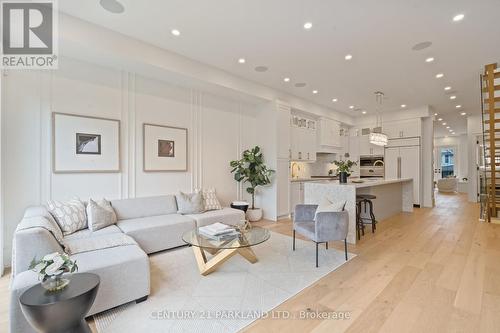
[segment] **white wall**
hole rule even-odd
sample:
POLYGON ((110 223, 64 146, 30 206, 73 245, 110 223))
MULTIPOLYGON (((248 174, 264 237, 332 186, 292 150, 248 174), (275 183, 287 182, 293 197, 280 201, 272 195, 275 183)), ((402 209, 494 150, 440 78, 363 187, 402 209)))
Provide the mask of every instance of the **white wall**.
POLYGON ((9 71, 4 81, 1 143, 3 163, 2 176, 4 194, 3 198, 4 244, 4 258, 6 265, 10 260, 12 235, 27 206, 42 204, 48 199, 66 199, 77 196, 84 200, 90 197, 122 198, 174 193, 180 190, 189 191, 198 187, 215 186, 223 205, 241 197, 241 190, 230 174, 229 161, 239 158, 241 151, 255 145, 256 107, 192 89, 183 88, 131 73, 67 58, 61 58, 59 71, 9 71), (107 174, 52 174, 51 169, 51 112, 60 112, 113 118, 121 121, 121 152, 122 172, 107 174), (187 172, 143 173, 142 148, 142 126, 144 122, 188 128, 189 159, 187 172))
POLYGON ((467 117, 467 130, 468 152, 468 168, 469 172, 468 195, 468 200, 471 202, 478 202, 478 197, 477 195, 478 191, 478 173, 477 168, 478 164, 477 147, 477 136, 482 134, 482 114, 475 114, 467 117))

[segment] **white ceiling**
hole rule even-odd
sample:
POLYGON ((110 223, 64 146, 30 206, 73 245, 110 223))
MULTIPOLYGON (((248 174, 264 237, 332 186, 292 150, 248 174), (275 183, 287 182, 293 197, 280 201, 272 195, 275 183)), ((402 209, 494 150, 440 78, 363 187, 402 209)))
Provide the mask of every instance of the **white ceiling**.
MULTIPOLYGON (((104 10, 97 1, 65 0, 59 2, 60 10, 66 13, 222 69, 237 75, 353 115, 360 115, 359 111, 349 110, 350 104, 373 113, 376 105, 373 93, 378 90, 385 92, 384 111, 401 110, 400 104, 406 104, 408 108, 430 104, 458 134, 466 131, 466 120, 459 112, 479 113, 479 74, 485 64, 500 61, 500 0, 349 0, 335 1, 313 0, 177 0, 119 1, 126 7, 123 14, 113 14, 104 10), (432 47, 419 51, 413 51, 411 46, 424 41, 432 41, 432 47), (444 89, 448 84, 458 99, 451 101, 444 89), (463 12, 466 18, 460 22, 453 22, 452 17, 463 12), (253 69, 257 66, 268 66, 268 72, 258 73, 253 69), (313 22, 312 29, 305 31, 302 26, 306 22, 313 22), (176 38, 169 32, 174 28, 182 33, 176 38), (303 88, 293 87, 296 82, 304 82, 308 85, 303 88), (343 60, 346 54, 354 55, 351 61, 343 60), (237 60, 243 56, 247 61, 242 66, 237 60), (291 77, 291 83, 283 83, 283 77, 291 77), (436 60, 426 64, 425 59, 432 56, 436 60), (444 78, 436 79, 435 74, 443 72, 444 78), (332 103, 332 98, 339 98, 337 103, 332 103), (460 111, 454 107, 458 104, 462 105, 460 111), (318 90, 319 94, 312 94, 312 90, 318 90)), ((440 125, 435 127, 438 136, 448 132, 440 125)))

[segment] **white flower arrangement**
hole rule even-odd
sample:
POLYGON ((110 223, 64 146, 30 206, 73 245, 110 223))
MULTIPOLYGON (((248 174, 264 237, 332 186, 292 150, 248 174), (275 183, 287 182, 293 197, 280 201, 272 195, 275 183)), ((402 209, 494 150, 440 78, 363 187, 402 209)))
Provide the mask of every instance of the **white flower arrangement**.
POLYGON ((45 255, 42 259, 37 261, 35 257, 30 264, 29 268, 38 274, 40 280, 44 281, 51 277, 56 277, 61 276, 64 272, 68 272, 72 273, 78 270, 77 262, 70 259, 68 254, 55 252, 50 254, 45 255))

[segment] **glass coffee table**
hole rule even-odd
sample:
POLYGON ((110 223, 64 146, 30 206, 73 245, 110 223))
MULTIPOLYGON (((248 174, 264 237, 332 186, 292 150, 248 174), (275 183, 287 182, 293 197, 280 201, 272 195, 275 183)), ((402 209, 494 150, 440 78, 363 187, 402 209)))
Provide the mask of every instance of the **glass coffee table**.
POLYGON ((182 237, 184 242, 192 246, 200 272, 204 276, 210 274, 231 257, 237 254, 241 255, 251 263, 257 262, 258 260, 251 247, 267 241, 270 237, 270 232, 266 229, 258 227, 254 227, 244 231, 243 230, 239 236, 221 241, 211 239, 199 233, 198 228, 185 232, 182 237), (208 260, 205 253, 208 253, 213 256, 208 260))

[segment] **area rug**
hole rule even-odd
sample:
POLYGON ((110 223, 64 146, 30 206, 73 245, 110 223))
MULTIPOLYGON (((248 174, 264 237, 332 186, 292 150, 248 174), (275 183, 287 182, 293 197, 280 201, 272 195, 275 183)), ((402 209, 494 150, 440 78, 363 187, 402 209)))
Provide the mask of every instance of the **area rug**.
MULTIPOLYGON (((324 276, 346 263, 344 252, 333 249, 326 250, 324 246, 320 246, 319 268, 315 268, 315 244, 296 239, 296 251, 292 251, 292 238, 272 232, 269 240, 252 248, 260 261, 252 265, 242 257, 237 255, 231 258, 216 271, 207 276, 200 276, 192 249, 187 247, 164 252, 150 256, 151 274, 151 294, 147 301, 137 304, 133 302, 93 316, 99 333, 147 332, 151 333, 178 332, 236 332, 258 319, 265 316, 271 310, 324 276)), ((349 253, 349 260, 353 258, 353 254, 349 253)))

